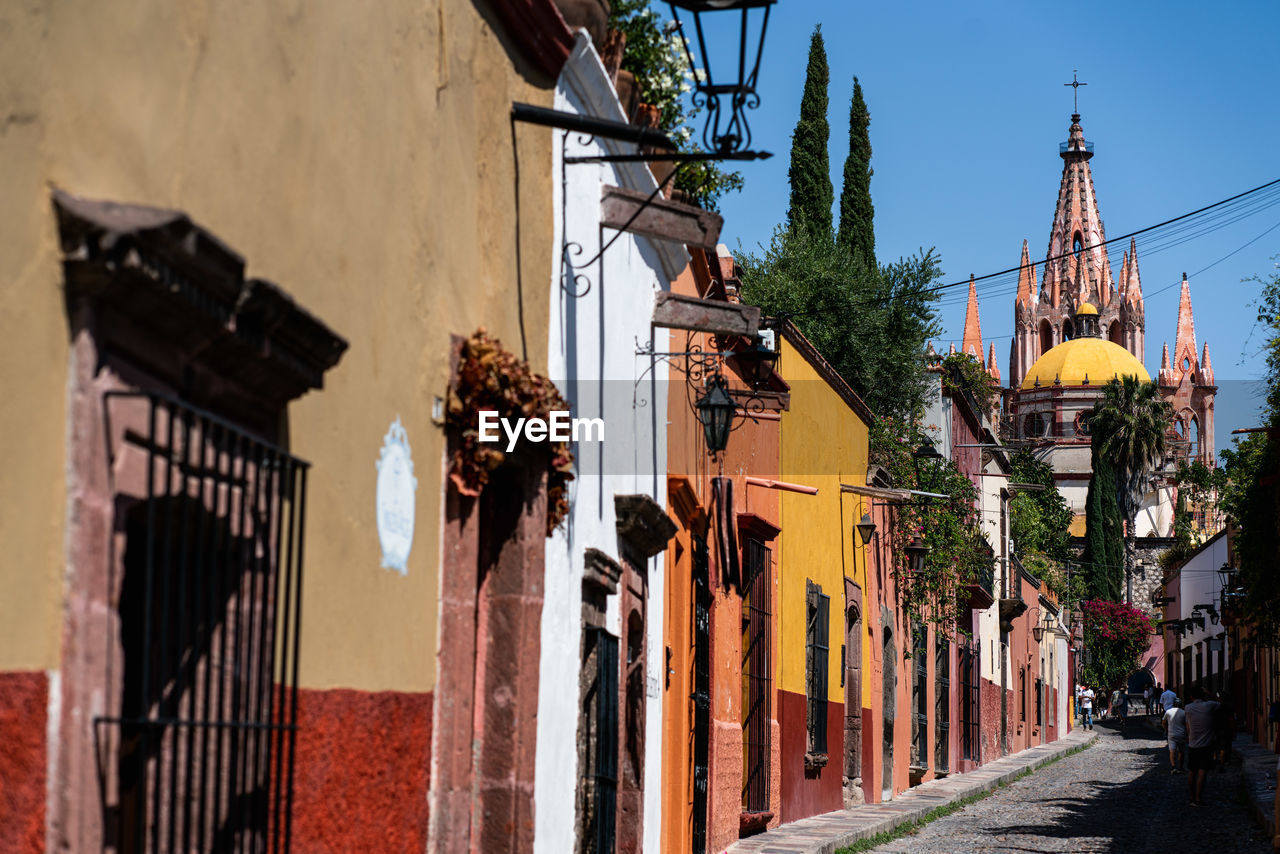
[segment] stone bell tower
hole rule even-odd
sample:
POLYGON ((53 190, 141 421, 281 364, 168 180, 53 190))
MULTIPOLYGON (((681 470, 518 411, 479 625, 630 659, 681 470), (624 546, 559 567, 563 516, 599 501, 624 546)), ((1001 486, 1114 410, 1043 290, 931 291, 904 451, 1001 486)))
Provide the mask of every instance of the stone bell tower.
POLYGON ((1079 113, 1073 113, 1067 140, 1058 146, 1063 168, 1042 276, 1037 286, 1037 273, 1024 239, 1014 314, 1015 335, 1010 348, 1009 388, 1018 388, 1033 363, 1054 346, 1075 336, 1074 317, 1080 306, 1087 302, 1098 308, 1099 335, 1125 348, 1140 361, 1144 361, 1145 341, 1144 305, 1134 241, 1124 254, 1118 280, 1114 277, 1106 249, 1105 229, 1099 211, 1090 164, 1095 147, 1084 138, 1079 113))

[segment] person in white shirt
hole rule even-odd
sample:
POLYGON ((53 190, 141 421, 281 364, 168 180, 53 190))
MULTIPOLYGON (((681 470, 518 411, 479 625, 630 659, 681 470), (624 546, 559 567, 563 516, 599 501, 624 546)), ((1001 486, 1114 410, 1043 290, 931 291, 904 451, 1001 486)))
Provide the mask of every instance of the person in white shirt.
POLYGON ((1092 713, 1095 694, 1093 690, 1086 685, 1081 693, 1081 707, 1083 718, 1083 722, 1082 729, 1093 730, 1093 720, 1092 713))
POLYGON ((1171 689, 1167 688, 1160 696, 1159 699, 1162 713, 1167 711, 1173 707, 1177 697, 1171 689))
POLYGON ((1187 743, 1187 733, 1185 721, 1185 714, 1180 702, 1175 700, 1175 705, 1165 713, 1162 719, 1162 725, 1167 735, 1168 748, 1171 765, 1171 774, 1181 773, 1184 769, 1185 756, 1187 743))

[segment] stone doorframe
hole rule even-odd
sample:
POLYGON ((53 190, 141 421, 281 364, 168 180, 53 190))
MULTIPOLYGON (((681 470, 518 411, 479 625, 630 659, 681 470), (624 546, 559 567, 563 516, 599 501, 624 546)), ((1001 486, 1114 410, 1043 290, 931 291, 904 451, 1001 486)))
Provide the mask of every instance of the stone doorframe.
POLYGON ((862 715, 862 635, 863 629, 862 606, 862 589, 855 581, 845 577, 845 608, 845 730, 843 784, 844 803, 846 808, 866 802, 862 786, 864 777, 862 747, 863 724, 862 715))

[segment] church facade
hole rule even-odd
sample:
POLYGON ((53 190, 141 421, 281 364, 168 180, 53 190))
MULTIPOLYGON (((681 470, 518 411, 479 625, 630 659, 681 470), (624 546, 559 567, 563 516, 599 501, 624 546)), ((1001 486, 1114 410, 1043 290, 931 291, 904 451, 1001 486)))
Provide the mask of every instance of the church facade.
MULTIPOLYGON (((1005 438, 1030 447, 1053 468, 1060 492, 1080 518, 1078 526, 1082 534, 1084 505, 1091 472, 1088 414, 1108 380, 1129 374, 1148 382, 1152 377, 1145 367, 1146 329, 1145 307, 1135 240, 1131 239, 1117 269, 1113 270, 1090 165, 1095 146, 1085 139, 1078 114, 1072 114, 1068 140, 1058 145, 1063 167, 1046 255, 1039 268, 1031 261, 1027 241, 1023 241, 1006 386, 1003 391, 1005 438)), ((1207 342, 1198 352, 1189 283, 1184 273, 1173 350, 1164 344, 1161 367, 1154 377, 1173 412, 1167 435, 1169 453, 1160 468, 1170 474, 1180 459, 1193 459, 1214 465, 1214 397, 1216 389, 1207 342)), ((1162 538, 1172 535, 1174 490, 1167 477, 1157 477, 1137 523, 1137 536, 1162 538)), ((998 383, 1001 379, 992 343, 984 361, 976 289, 971 283, 961 350, 976 357, 998 383)))

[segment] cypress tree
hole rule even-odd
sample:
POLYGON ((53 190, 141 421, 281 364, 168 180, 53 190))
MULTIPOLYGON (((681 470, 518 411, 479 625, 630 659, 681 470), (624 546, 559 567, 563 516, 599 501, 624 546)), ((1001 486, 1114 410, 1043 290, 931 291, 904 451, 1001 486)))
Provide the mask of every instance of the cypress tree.
POLYGON ((868 132, 870 119, 859 81, 855 75, 850 109, 849 152, 844 167, 842 192, 840 200, 840 218, 837 242, 866 268, 876 270, 874 227, 873 223, 874 211, 870 191, 870 181, 873 173, 870 163, 872 151, 868 132))
POLYGON ((1086 575, 1086 595, 1091 598, 1112 601, 1121 601, 1123 590, 1124 538, 1116 487, 1116 474, 1110 460, 1100 452, 1096 441, 1091 448, 1092 477, 1089 484, 1086 502, 1086 544, 1082 558, 1086 575))
POLYGON ((829 72, 824 43, 819 24, 811 37, 806 80, 800 107, 800 117, 793 134, 789 172, 789 181, 791 190, 788 223, 790 230, 804 230, 813 238, 831 241, 833 232, 832 209, 834 200, 828 153, 829 125, 827 121, 829 72))

